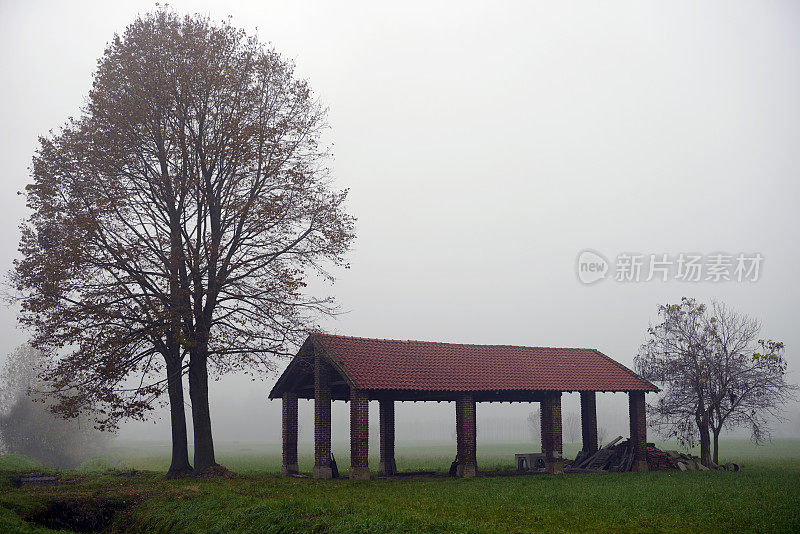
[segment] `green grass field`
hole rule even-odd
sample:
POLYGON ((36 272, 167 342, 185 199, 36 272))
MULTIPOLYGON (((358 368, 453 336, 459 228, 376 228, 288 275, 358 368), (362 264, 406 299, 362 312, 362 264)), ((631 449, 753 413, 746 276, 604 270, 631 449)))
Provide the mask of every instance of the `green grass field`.
MULTIPOLYGON (((84 530, 152 532, 565 532, 748 531, 800 532, 800 440, 778 440, 762 448, 741 440, 722 443, 722 457, 742 464, 741 472, 673 472, 543 475, 467 479, 415 478, 370 481, 285 479, 276 476, 280 465, 280 448, 275 445, 229 443, 219 446, 218 460, 241 475, 237 479, 209 480, 185 479, 164 482, 161 478, 168 463, 168 448, 162 444, 142 443, 115 446, 107 457, 88 462, 79 470, 61 473, 63 483, 56 486, 14 488, 13 479, 21 473, 44 470, 24 457, 9 455, 0 458, 0 532, 44 532, 46 526, 76 526, 76 518, 83 519, 84 530)), ((455 453, 453 443, 408 443, 397 446, 398 466, 402 471, 446 471, 455 453)), ((513 453, 531 449, 521 444, 479 444, 479 469, 512 469, 513 453)), ((310 451, 301 449, 301 470, 309 471, 312 465, 310 451)), ((347 472, 347 450, 335 451, 341 471, 347 472)), ((564 452, 569 457, 578 446, 566 447, 564 452)))

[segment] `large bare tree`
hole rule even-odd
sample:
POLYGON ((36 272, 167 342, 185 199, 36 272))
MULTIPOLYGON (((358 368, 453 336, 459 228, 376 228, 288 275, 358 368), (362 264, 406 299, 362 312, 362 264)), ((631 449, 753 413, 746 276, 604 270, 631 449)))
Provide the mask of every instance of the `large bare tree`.
POLYGON ((693 446, 699 438, 702 464, 711 465, 713 433, 713 462, 718 462, 718 439, 722 428, 735 428, 747 424, 754 440, 758 443, 769 434, 770 423, 780 417, 782 408, 797 389, 785 380, 786 363, 783 357, 784 343, 759 339, 760 323, 715 301, 711 308, 690 298, 683 298, 680 304, 660 305, 658 310, 661 323, 649 328, 647 338, 635 359, 637 371, 647 379, 661 384, 663 392, 654 404, 648 406, 651 423, 663 436, 675 438, 684 445, 693 446))
POLYGON ((328 267, 340 265, 353 237, 353 219, 342 210, 347 191, 331 190, 327 149, 319 143, 327 116, 306 82, 295 77, 292 64, 233 26, 162 9, 137 19, 110 43, 100 61, 83 114, 43 140, 32 165, 34 181, 27 189, 31 217, 24 225, 15 278, 22 297, 21 322, 34 331, 33 343, 58 359, 48 375, 60 397, 58 408, 68 415, 89 407, 101 411, 105 425, 126 417, 144 417, 165 388, 169 394, 173 435, 173 473, 188 470, 182 377, 188 371, 194 435, 194 471, 200 473, 216 465, 208 400, 209 365, 216 372, 257 368, 272 369, 275 355, 286 355, 319 315, 333 311, 332 300, 306 295, 305 280, 312 271, 332 280, 328 267))

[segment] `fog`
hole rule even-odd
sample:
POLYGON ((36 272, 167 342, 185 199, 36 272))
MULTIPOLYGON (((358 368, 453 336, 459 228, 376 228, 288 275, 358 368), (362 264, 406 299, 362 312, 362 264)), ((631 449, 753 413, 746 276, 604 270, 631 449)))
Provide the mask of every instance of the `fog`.
MULTIPOLYGON (((343 313, 322 323, 331 332, 365 337, 534 346, 594 347, 630 367, 658 305, 689 296, 705 301, 716 298, 763 321, 763 337, 784 340, 792 382, 800 382, 800 331, 798 327, 800 232, 796 210, 800 194, 800 6, 795 2, 568 2, 444 3, 172 2, 175 10, 206 13, 255 32, 296 63, 298 72, 330 108, 328 141, 334 144, 333 174, 337 188, 350 188, 348 210, 358 218, 356 244, 349 256, 351 269, 337 271, 335 286, 313 279, 308 290, 337 297, 343 313), (660 255, 762 255, 758 280, 696 281, 662 280, 617 282, 612 264, 623 254, 660 255), (590 286, 576 276, 576 256, 587 248, 598 252, 612 263, 610 277, 590 286)), ((22 191, 37 138, 79 111, 105 43, 137 15, 155 7, 152 2, 0 2, 0 163, 4 172, 0 201, 7 227, 0 237, 0 267, 8 271, 16 254, 17 226, 26 213, 22 191)), ((212 418, 216 440, 276 442, 280 439, 280 404, 266 399, 276 375, 258 377, 226 376, 210 386, 212 418)), ((456 425, 452 403, 403 403, 397 408, 397 440, 451 439, 456 425)), ((505 403, 478 406, 478 440, 522 440, 529 436, 526 418, 538 405, 505 403)), ((627 435, 627 396, 605 394, 598 396, 598 425, 614 435, 627 435)), ((155 422, 123 425, 121 439, 169 439, 169 421, 163 412, 155 422)), ((0 309, 3 354, 27 339, 15 326, 15 309, 0 309)), ((333 410, 334 444, 348 440, 347 404, 336 401, 333 410)), ((312 403, 300 401, 300 441, 313 439, 312 403)), ((800 411, 794 403, 775 435, 800 435, 800 411)), ((577 393, 564 395, 564 414, 579 412, 577 393)), ((377 406, 372 406, 370 426, 377 424, 377 406)))

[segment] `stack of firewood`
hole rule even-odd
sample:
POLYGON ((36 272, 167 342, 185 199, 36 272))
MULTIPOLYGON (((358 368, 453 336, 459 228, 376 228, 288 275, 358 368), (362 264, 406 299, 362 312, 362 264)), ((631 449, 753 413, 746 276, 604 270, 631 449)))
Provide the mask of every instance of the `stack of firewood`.
MULTIPOLYGON (((624 472, 631 471, 634 464, 633 444, 630 440, 622 441, 621 435, 604 447, 592 454, 588 455, 582 451, 578 453, 576 459, 565 466, 565 472, 624 472)), ((652 443, 646 443, 646 459, 650 470, 675 470, 680 468, 673 457, 672 451, 666 452, 660 450, 652 443)))
POLYGON ((648 466, 650 470, 672 470, 679 469, 670 454, 655 447, 654 443, 647 443, 646 453, 648 466))
POLYGON ((564 472, 621 472, 630 471, 632 467, 634 459, 632 445, 629 440, 618 444, 622 439, 621 435, 604 447, 592 454, 588 455, 581 451, 573 462, 565 466, 564 472))
MULTIPOLYGON (((574 461, 565 463, 564 472, 626 472, 631 470, 634 464, 633 445, 629 439, 621 443, 622 435, 614 440, 601 449, 592 454, 587 454, 582 451, 578 453, 574 461)), ((649 470, 699 470, 706 471, 710 469, 703 465, 698 457, 676 451, 663 451, 659 449, 652 443, 646 443, 646 458, 649 470)), ((719 467, 727 469, 738 471, 740 467, 732 462, 719 467)), ((718 467, 712 464, 713 469, 718 467)))

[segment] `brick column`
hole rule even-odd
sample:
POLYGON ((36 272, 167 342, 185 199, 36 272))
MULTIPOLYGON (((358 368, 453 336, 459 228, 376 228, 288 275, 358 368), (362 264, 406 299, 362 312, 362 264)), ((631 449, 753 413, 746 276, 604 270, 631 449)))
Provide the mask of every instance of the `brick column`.
POLYGON ((379 400, 380 450, 380 455, 379 472, 383 475, 393 475, 397 473, 395 458, 395 410, 394 401, 390 400, 379 400))
POLYGON ((315 415, 315 463, 313 473, 314 478, 332 478, 331 459, 331 404, 330 371, 329 364, 317 353, 314 363, 314 385, 315 397, 314 401, 315 415))
POLYGON ((370 474, 368 464, 368 443, 369 431, 368 416, 369 400, 367 392, 361 390, 351 389, 350 398, 350 414, 351 464, 349 472, 350 479, 370 479, 370 474))
POLYGON ((598 450, 598 437, 596 407, 596 394, 591 390, 586 392, 580 392, 581 410, 582 441, 583 445, 582 450, 588 454, 592 454, 598 450))
POLYGON ((473 394, 460 394, 456 401, 457 458, 458 456, 457 476, 462 477, 473 477, 477 474, 476 457, 476 405, 473 394))
POLYGON ((298 430, 298 398, 296 393, 292 392, 285 392, 282 397, 282 435, 283 451, 282 475, 286 476, 299 473, 297 452, 298 430))
POLYGON ((630 438, 633 445, 634 457, 633 470, 638 471, 648 471, 648 466, 646 456, 646 418, 645 395, 644 391, 629 391, 630 438))
POLYGON ((545 455, 545 459, 546 469, 548 473, 563 473, 562 446, 562 426, 561 403, 561 392, 547 392, 544 399, 541 403, 540 409, 541 419, 541 431, 542 451, 545 455))

